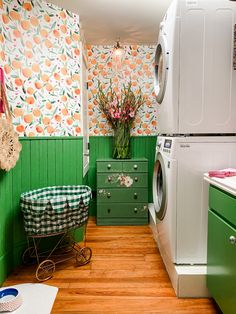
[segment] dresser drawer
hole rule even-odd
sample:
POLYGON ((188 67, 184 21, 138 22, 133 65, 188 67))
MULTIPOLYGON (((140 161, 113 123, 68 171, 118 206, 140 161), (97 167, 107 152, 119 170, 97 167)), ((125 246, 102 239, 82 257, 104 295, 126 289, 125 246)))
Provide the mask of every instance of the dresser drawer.
POLYGON ((229 222, 235 226, 236 226, 236 198, 210 185, 209 204, 210 208, 216 212, 221 216, 227 220, 229 222))
POLYGON ((148 170, 148 166, 147 162, 143 162, 137 161, 138 162, 132 161, 128 162, 124 162, 123 165, 123 171, 126 172, 147 172, 148 170))
POLYGON ((133 187, 142 187, 146 188, 148 183, 148 174, 146 173, 99 173, 97 176, 97 184, 98 188, 105 187, 128 187, 126 188, 133 187))
POLYGON ((147 189, 137 188, 138 189, 125 188, 119 189, 115 188, 111 189, 107 188, 109 189, 99 189, 97 195, 98 204, 99 203, 103 202, 104 203, 110 202, 108 203, 116 202, 120 202, 120 201, 128 203, 134 203, 147 202, 148 200, 148 191, 147 189))
POLYGON ((118 161, 120 162, 108 161, 101 161, 97 162, 97 172, 122 172, 122 162, 118 161))
POLYGON ((147 203, 141 203, 137 204, 133 203, 108 203, 110 204, 104 203, 100 203, 98 206, 98 214, 97 216, 101 218, 119 218, 123 217, 124 218, 147 217, 148 213, 148 208, 147 203))

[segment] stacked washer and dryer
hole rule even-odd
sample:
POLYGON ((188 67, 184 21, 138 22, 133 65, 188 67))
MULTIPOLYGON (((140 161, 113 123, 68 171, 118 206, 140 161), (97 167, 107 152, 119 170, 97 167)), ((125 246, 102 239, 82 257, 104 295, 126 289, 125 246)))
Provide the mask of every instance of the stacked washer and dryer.
POLYGON ((208 187, 203 178, 203 173, 212 170, 236 166, 236 72, 233 68, 234 34, 234 26, 236 22, 236 3, 229 0, 174 0, 170 6, 160 26, 159 40, 156 51, 155 64, 155 89, 158 105, 158 143, 156 149, 156 156, 153 181, 153 192, 154 206, 150 208, 150 219, 152 228, 167 270, 176 293, 180 297, 201 297, 208 296, 206 285, 208 187))

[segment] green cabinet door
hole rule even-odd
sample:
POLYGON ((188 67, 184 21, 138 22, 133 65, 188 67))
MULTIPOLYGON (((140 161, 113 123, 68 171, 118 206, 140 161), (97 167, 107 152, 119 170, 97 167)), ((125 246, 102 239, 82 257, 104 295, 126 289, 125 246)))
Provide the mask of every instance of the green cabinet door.
POLYGON ((220 190, 216 187, 210 186, 209 193, 209 207, 212 209, 217 213, 228 221, 233 225, 236 226, 236 197, 220 190))
POLYGON ((228 224, 213 212, 209 210, 208 231, 208 250, 207 273, 207 285, 212 295, 220 307, 224 314, 232 314, 236 313, 236 246, 233 242, 234 236, 236 239, 236 230, 228 224))

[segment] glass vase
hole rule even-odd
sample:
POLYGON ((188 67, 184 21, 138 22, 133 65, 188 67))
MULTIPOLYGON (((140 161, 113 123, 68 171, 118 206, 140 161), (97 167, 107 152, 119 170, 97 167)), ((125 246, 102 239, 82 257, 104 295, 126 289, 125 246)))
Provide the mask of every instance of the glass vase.
POLYGON ((130 135, 130 127, 126 125, 123 124, 114 129, 113 149, 113 158, 116 159, 127 159, 131 158, 131 154, 130 135))

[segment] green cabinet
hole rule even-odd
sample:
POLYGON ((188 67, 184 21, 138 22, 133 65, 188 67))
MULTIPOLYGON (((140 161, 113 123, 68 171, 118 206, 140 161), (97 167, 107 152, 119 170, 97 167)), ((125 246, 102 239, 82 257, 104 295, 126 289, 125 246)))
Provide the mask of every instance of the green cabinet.
POLYGON ((209 195, 208 227, 208 240, 207 275, 207 285, 211 294, 220 307, 224 314, 232 314, 236 313, 236 299, 235 295, 236 289, 236 224, 236 197, 229 194, 211 185, 209 195))
POLYGON ((148 161, 144 158, 140 158, 138 159, 119 160, 109 159, 101 159, 97 160, 97 225, 140 225, 148 223, 148 161))

